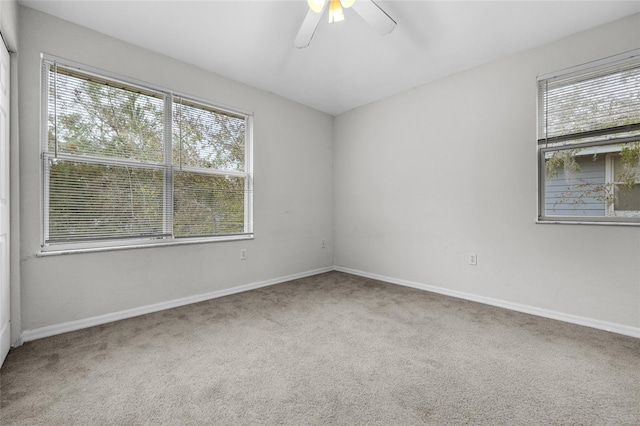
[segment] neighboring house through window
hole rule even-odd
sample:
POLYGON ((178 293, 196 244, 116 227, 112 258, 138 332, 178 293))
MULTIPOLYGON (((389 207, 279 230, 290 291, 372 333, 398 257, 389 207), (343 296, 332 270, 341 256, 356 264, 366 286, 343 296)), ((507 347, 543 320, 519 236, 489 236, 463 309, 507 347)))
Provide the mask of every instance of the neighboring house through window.
POLYGON ((207 102, 148 85, 111 77, 101 71, 46 56, 43 61, 43 186, 43 251, 95 249, 144 245, 252 238, 252 218, 251 115, 212 105, 207 102))
POLYGON ((560 222, 640 224, 640 51, 633 51, 625 54, 551 75, 540 77, 538 81, 538 104, 539 222, 560 222))

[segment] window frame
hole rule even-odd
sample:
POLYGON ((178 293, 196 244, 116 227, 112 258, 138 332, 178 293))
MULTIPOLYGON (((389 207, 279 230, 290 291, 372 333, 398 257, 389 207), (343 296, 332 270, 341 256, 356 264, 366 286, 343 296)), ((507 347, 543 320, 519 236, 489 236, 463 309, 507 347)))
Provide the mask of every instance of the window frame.
POLYGON ((253 113, 183 93, 55 56, 42 53, 40 63, 41 74, 40 151, 41 188, 40 223, 40 252, 36 255, 41 256, 83 252, 105 251, 125 249, 245 240, 254 239, 253 220, 253 113), (161 163, 86 155, 68 154, 50 151, 48 138, 49 124, 48 112, 49 104, 49 67, 53 63, 100 79, 135 88, 161 96, 163 103, 163 159, 161 163), (90 163, 109 164, 143 168, 162 169, 164 174, 162 219, 164 236, 135 237, 125 238, 119 237, 70 242, 47 242, 49 222, 49 168, 48 163, 52 158, 90 163), (210 175, 240 177, 244 179, 244 232, 233 234, 175 237, 173 228, 173 195, 174 171, 190 171, 210 175), (173 120, 173 109, 177 98, 226 114, 244 117, 244 171, 238 171, 189 167, 174 164, 172 149, 175 143, 172 132, 173 120))
MULTIPOLYGON (((578 216, 546 215, 546 167, 545 158, 548 153, 572 149, 595 149, 606 146, 640 142, 640 134, 633 134, 632 136, 622 135, 615 137, 616 133, 622 133, 628 129, 637 132, 638 125, 622 126, 603 130, 590 131, 588 136, 615 135, 611 139, 589 140, 584 134, 576 133, 578 139, 584 138, 583 142, 575 143, 550 145, 541 143, 540 130, 542 123, 547 117, 540 112, 544 109, 541 104, 543 98, 540 87, 542 82, 564 77, 572 77, 612 65, 618 62, 636 60, 640 57, 640 48, 628 52, 573 67, 560 71, 538 76, 537 81, 537 124, 538 134, 536 139, 537 183, 537 213, 536 224, 568 224, 593 225, 640 226, 640 217, 632 217, 609 215, 610 208, 605 206, 604 216, 578 216)), ((605 156, 605 183, 609 183, 609 157, 605 156)), ((559 140, 568 139, 567 137, 561 136, 559 140)))

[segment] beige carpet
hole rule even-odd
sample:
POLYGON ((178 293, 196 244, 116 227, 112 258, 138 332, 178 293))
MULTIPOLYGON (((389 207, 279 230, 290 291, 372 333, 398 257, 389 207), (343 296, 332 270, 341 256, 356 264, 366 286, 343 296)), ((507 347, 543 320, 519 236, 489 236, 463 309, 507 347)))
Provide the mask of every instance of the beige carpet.
POLYGON ((488 424, 577 424, 640 425, 640 340, 335 272, 321 275, 32 342, 11 351, 1 371, 1 425, 192 424, 488 424))

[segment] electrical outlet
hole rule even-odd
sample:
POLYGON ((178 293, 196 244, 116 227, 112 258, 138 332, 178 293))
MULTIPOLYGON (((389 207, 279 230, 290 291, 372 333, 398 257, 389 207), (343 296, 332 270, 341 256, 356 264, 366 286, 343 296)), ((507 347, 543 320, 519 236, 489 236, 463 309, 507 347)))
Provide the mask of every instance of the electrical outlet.
POLYGON ((477 254, 473 253, 470 253, 468 256, 468 264, 471 265, 477 265, 477 254))
POLYGON ((246 249, 241 249, 240 252, 240 260, 246 260, 247 258, 247 253, 246 249))
POLYGON ((325 239, 322 239, 321 242, 321 247, 322 249, 326 248, 326 245, 327 243, 325 239))

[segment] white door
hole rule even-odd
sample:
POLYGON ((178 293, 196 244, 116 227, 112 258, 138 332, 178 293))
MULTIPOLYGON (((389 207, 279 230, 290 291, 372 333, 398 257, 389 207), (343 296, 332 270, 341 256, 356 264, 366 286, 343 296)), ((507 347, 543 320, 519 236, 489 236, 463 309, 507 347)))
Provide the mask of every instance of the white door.
POLYGON ((9 115, 10 108, 9 103, 9 77, 10 63, 9 54, 5 46, 4 41, 0 39, 0 366, 4 360, 9 350, 10 344, 10 290, 9 251, 9 143, 10 138, 9 115))

